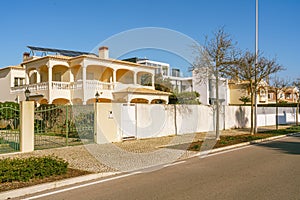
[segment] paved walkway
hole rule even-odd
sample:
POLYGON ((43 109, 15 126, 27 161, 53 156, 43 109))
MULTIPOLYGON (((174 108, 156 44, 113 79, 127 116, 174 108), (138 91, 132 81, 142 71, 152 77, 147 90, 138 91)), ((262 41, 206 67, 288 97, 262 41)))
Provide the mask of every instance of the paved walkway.
MULTIPOLYGON (((101 172, 122 171, 129 171, 146 167, 169 163, 188 156, 196 152, 190 152, 186 150, 189 144, 193 141, 198 141, 212 135, 212 133, 198 133, 196 134, 189 134, 177 136, 171 136, 147 139, 133 140, 110 144, 101 144, 103 145, 92 144, 59 148, 33 151, 35 152, 10 155, 0 155, 0 158, 11 157, 26 157, 33 156, 54 155, 69 162, 69 167, 73 168, 97 173, 101 172), (180 149, 169 148, 169 146, 175 145, 177 144, 182 144, 180 149)), ((235 135, 248 134, 250 129, 234 129, 232 130, 226 130, 221 132, 222 135, 235 135)), ((259 131, 264 129, 271 130, 276 128, 274 127, 265 127, 259 131)))

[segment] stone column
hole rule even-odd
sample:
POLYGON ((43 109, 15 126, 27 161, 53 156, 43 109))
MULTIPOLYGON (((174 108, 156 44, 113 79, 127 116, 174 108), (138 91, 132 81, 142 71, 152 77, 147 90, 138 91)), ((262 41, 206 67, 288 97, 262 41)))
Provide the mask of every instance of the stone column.
POLYGON ((41 77, 39 69, 36 70, 36 75, 37 81, 36 79, 37 83, 39 83, 41 82, 41 77))
POLYGON ((82 69, 82 80, 83 80, 82 84, 82 88, 83 92, 82 91, 83 95, 83 105, 86 105, 87 98, 86 95, 86 88, 87 90, 86 83, 86 75, 87 67, 83 61, 81 65, 82 69))
POLYGON ((155 75, 153 73, 152 78, 152 86, 155 90, 155 75))
POLYGON ((117 72, 114 68, 113 73, 113 86, 112 88, 113 90, 116 86, 117 80, 117 76, 116 72, 117 72))
POLYGON ((137 83, 137 74, 139 73, 135 72, 134 73, 134 78, 133 76, 134 80, 134 85, 138 84, 137 83))
POLYGON ((51 104, 53 100, 52 97, 52 68, 53 68, 52 64, 48 62, 47 64, 48 70, 48 103, 51 104))
POLYGON ((27 69, 25 72, 25 85, 29 85, 29 77, 27 69))
POLYGON ((20 119, 20 151, 23 152, 29 152, 34 151, 34 101, 23 101, 21 102, 20 119))

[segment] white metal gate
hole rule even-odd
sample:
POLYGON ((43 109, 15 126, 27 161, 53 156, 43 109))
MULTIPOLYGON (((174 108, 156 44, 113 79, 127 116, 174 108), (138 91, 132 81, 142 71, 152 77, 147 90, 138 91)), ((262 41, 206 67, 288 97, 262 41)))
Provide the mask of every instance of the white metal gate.
POLYGON ((137 127, 136 126, 136 108, 135 104, 123 104, 121 107, 121 124, 122 138, 125 139, 136 138, 137 127))

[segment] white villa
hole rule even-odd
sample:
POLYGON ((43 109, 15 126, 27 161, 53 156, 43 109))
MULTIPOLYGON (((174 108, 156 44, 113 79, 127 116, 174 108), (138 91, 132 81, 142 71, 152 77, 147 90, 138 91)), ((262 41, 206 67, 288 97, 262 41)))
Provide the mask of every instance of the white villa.
MULTIPOLYGON (((199 101, 204 105, 213 105, 216 98, 215 88, 216 84, 214 77, 206 77, 204 81, 202 76, 200 81, 199 75, 193 72, 191 76, 187 77, 183 77, 180 69, 174 68, 170 69, 170 65, 167 63, 150 60, 146 58, 139 58, 135 57, 133 58, 129 58, 124 60, 128 61, 154 67, 156 68, 155 73, 156 74, 162 75, 163 78, 168 78, 172 85, 172 90, 179 93, 184 92, 192 92, 194 91, 200 93, 199 101)), ((219 98, 222 105, 228 105, 230 100, 230 93, 227 79, 221 78, 219 80, 219 98)))
POLYGON ((81 52, 28 46, 32 53, 23 53, 23 62, 17 66, 11 66, 0 69, 0 78, 1 92, 0 101, 17 101, 24 100, 25 96, 24 92, 28 88, 30 92, 30 99, 35 101, 40 104, 89 104, 95 102, 97 97, 95 95, 98 91, 99 97, 98 102, 111 102, 138 103, 168 103, 168 99, 169 93, 158 91, 154 89, 154 81, 155 67, 141 64, 111 59, 109 57, 109 51, 108 47, 100 47, 97 55, 85 52, 81 52), (152 86, 141 86, 141 80, 144 75, 152 76, 152 86), (41 56, 34 55, 37 52, 42 52, 41 56))

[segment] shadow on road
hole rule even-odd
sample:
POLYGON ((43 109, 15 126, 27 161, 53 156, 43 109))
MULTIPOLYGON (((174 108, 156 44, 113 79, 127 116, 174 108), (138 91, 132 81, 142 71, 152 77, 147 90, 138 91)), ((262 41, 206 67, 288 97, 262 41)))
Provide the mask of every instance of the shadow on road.
POLYGON ((293 142, 289 141, 276 141, 268 143, 259 144, 259 146, 264 147, 272 148, 272 149, 280 151, 284 153, 298 155, 300 154, 300 136, 299 134, 294 136, 288 136, 291 137, 296 138, 297 141, 295 142, 294 140, 293 142))

